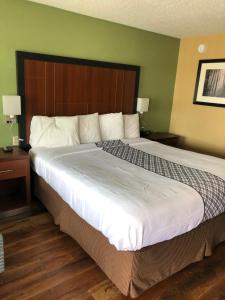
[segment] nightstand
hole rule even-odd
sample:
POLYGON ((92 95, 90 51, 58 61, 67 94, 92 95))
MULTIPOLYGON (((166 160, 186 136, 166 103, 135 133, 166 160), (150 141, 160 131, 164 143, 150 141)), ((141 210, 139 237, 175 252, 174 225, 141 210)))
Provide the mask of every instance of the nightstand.
POLYGON ((179 136, 173 134, 161 132, 153 132, 146 134, 143 132, 141 132, 141 137, 143 137, 150 140, 159 142, 163 144, 175 147, 179 146, 178 145, 179 136))
POLYGON ((0 218, 16 215, 30 210, 30 165, 29 154, 23 150, 18 147, 13 147, 13 152, 9 153, 4 152, 0 148, 0 218))

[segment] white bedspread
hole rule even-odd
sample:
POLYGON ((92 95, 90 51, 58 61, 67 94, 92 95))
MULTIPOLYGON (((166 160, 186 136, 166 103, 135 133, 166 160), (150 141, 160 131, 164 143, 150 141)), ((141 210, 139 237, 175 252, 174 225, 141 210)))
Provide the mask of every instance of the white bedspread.
MULTIPOLYGON (((171 179, 163 177, 117 158, 103 151, 92 144, 84 144, 73 146, 50 149, 46 148, 39 148, 31 149, 30 153, 34 170, 60 195, 77 214, 96 229, 103 233, 118 250, 135 250, 167 240, 191 230, 197 226, 202 220, 204 212, 204 206, 201 197, 193 188, 171 179)), ((225 180, 225 160, 174 148, 140 138, 141 139, 124 140, 134 147, 144 151, 181 164, 210 172, 225 180)))

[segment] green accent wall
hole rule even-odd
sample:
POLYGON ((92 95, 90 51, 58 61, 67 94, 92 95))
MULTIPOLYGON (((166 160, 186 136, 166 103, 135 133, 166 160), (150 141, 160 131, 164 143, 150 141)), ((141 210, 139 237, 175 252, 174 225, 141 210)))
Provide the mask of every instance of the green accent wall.
MULTIPOLYGON (((16 68, 15 51, 17 50, 90 59, 121 63, 141 65, 141 73, 139 91, 139 96, 146 97, 150 97, 150 111, 144 115, 144 119, 146 128, 156 131, 167 131, 169 126, 179 47, 179 39, 174 38, 102 20, 73 13, 43 5, 38 4, 23 0, 0 0, 0 146, 12 143, 9 127, 3 123, 2 106, 2 95, 12 94, 16 94, 17 89, 16 82, 16 68)), ((13 134, 17 135, 17 125, 13 130, 13 134)))

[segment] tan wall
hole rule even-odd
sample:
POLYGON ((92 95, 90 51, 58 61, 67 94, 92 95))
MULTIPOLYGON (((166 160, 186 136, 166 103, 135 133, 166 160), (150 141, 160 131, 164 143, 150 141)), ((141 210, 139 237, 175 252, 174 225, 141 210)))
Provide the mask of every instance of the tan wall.
POLYGON ((222 35, 194 38, 186 38, 181 40, 177 72, 172 111, 170 126, 170 132, 175 133, 182 136, 181 142, 184 147, 199 151, 225 157, 225 107, 215 107, 199 105, 193 105, 193 98, 198 64, 199 59, 204 59, 225 58, 225 34, 222 35), (200 54, 197 50, 198 44, 205 44, 207 47, 207 52, 200 54))

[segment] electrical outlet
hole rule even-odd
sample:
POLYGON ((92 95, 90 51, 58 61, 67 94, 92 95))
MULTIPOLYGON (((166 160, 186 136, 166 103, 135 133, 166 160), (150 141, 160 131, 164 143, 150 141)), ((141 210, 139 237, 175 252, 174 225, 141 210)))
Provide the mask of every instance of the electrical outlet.
POLYGON ((18 136, 13 136, 13 146, 18 146, 19 144, 19 140, 18 136))
POLYGON ((17 120, 15 116, 14 117, 6 116, 5 116, 5 124, 11 124, 12 125, 18 123, 16 122, 17 120))

